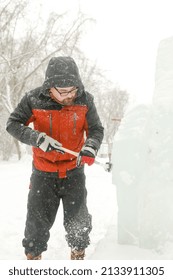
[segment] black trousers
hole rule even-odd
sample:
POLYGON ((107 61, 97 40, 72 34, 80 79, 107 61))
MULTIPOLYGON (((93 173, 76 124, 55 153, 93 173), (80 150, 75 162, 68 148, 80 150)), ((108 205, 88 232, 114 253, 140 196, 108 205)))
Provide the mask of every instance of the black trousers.
POLYGON ((46 177, 40 174, 33 173, 31 177, 31 188, 28 195, 27 214, 25 232, 25 236, 22 243, 25 248, 25 254, 29 253, 36 256, 47 250, 47 243, 50 236, 49 232, 55 220, 60 201, 62 198, 64 218, 64 225, 66 232, 66 239, 70 248, 79 250, 84 249, 90 244, 89 234, 92 228, 91 221, 91 216, 88 212, 86 201, 87 193, 85 186, 85 174, 83 173, 73 174, 66 178, 60 179, 54 176, 46 177))

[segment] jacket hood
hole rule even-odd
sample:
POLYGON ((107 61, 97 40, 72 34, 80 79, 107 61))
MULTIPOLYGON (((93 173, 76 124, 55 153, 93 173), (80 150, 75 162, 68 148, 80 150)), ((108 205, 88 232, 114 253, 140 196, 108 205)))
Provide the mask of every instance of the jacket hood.
POLYGON ((52 87, 69 87, 74 86, 79 88, 79 92, 83 91, 84 87, 83 85, 80 77, 78 68, 73 58, 69 57, 54 57, 50 59, 46 72, 45 79, 45 80, 43 84, 44 90, 49 89, 52 87))

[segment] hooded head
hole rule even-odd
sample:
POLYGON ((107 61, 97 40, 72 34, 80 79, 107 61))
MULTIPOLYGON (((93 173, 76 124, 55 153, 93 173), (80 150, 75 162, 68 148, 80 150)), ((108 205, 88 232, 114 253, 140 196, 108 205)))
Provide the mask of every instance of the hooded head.
POLYGON ((63 88, 64 87, 70 87, 75 86, 73 87, 78 87, 80 93, 80 91, 84 89, 79 73, 78 68, 73 58, 69 57, 53 57, 49 62, 46 72, 45 80, 43 86, 45 89, 49 89, 53 87, 63 88))

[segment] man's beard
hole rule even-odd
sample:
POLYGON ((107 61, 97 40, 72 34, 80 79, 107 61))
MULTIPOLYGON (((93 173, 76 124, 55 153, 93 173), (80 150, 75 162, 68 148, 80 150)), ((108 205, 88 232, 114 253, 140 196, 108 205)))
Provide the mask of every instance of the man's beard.
POLYGON ((76 98, 68 98, 64 99, 62 102, 61 100, 61 104, 63 104, 65 106, 69 106, 74 104, 74 99, 76 98))

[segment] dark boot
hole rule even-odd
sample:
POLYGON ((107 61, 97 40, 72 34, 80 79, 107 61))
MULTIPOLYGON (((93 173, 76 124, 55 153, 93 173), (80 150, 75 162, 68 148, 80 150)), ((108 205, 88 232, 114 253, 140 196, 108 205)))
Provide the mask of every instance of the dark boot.
POLYGON ((37 256, 35 256, 35 257, 30 254, 27 254, 26 256, 28 261, 29 260, 41 260, 42 258, 41 254, 37 256))
POLYGON ((85 254, 85 250, 78 250, 80 251, 76 250, 72 250, 71 253, 71 260, 84 260, 85 254))

